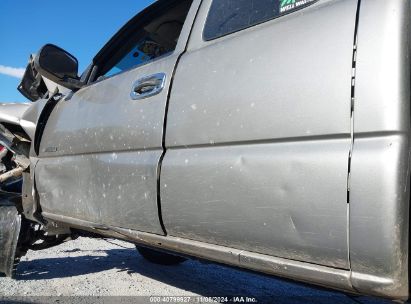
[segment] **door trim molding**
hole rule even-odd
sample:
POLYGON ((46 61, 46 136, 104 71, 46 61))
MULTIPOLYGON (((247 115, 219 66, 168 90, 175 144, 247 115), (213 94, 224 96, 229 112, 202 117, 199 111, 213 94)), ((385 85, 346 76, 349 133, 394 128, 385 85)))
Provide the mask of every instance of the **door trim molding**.
POLYGON ((196 258, 209 260, 214 262, 276 276, 288 279, 302 281, 307 283, 348 292, 355 293, 350 281, 351 271, 287 259, 247 251, 171 236, 163 236, 154 234, 98 224, 64 216, 43 212, 42 215, 46 218, 50 220, 70 225, 71 227, 89 231, 95 233, 124 240, 144 246, 152 247, 160 250, 169 251, 196 258))

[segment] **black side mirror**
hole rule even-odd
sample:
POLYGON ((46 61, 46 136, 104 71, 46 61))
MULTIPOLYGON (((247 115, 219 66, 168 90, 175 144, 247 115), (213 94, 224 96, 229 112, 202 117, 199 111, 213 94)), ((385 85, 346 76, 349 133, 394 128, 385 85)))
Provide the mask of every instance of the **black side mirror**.
POLYGON ((62 49, 52 44, 47 44, 41 48, 34 60, 34 65, 39 74, 56 83, 64 87, 71 89, 79 89, 83 84, 79 81, 78 72, 78 61, 74 56, 62 49))

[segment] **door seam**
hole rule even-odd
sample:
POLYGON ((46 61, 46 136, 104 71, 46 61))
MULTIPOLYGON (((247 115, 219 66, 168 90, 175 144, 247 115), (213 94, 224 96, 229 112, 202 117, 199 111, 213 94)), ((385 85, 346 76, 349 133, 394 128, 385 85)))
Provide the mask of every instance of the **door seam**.
MULTIPOLYGON (((350 246, 350 234, 351 194, 351 184, 352 162, 355 140, 355 134, 354 129, 355 125, 354 116, 355 112, 356 92, 357 63, 358 43, 358 33, 360 12, 361 4, 361 0, 358 0, 357 5, 355 23, 354 37, 353 46, 352 63, 351 82, 351 89, 350 112, 350 145, 348 159, 347 184, 347 251, 348 265, 351 273, 352 273, 351 259, 350 246)), ((350 282, 351 280, 351 274, 350 275, 350 282)))
MULTIPOLYGON (((161 195, 161 178, 162 164, 167 151, 166 144, 167 121, 168 115, 169 103, 175 76, 178 66, 183 55, 187 52, 187 48, 193 31, 194 25, 197 19, 201 7, 202 1, 197 8, 197 10, 194 16, 184 49, 179 55, 174 66, 172 74, 170 78, 170 82, 167 94, 165 108, 163 125, 162 148, 162 153, 159 160, 157 168, 157 200, 158 216, 160 224, 165 236, 167 236, 167 233, 162 216, 161 195)), ((194 4, 194 1, 191 3, 194 4)))

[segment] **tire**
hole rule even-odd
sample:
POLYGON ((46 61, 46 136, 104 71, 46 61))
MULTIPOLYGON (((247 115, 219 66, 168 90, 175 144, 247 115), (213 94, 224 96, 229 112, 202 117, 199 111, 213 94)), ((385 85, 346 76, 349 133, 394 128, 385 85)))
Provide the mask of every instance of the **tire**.
POLYGON ((137 249, 140 254, 147 260, 152 263, 162 265, 168 266, 177 265, 182 263, 186 261, 188 259, 181 257, 162 252, 144 247, 136 246, 137 249))
POLYGON ((4 206, 0 204, 0 274, 5 275, 8 277, 15 278, 16 273, 16 269, 19 262, 21 256, 18 249, 20 232, 21 232, 22 218, 19 214, 15 206, 7 205, 6 206, 7 202, 3 202, 4 206))

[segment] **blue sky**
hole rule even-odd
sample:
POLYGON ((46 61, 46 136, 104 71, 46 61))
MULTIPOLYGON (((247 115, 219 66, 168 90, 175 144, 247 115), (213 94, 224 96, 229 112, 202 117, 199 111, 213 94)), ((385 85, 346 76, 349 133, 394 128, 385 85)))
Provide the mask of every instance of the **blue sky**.
POLYGON ((73 0, 69 1, 55 0, 0 0, 0 102, 22 102, 27 100, 15 89, 20 81, 18 77, 26 66, 29 55, 38 51, 43 44, 50 43, 56 44, 74 55, 79 61, 81 71, 89 64, 92 58, 101 48, 126 22, 154 0, 73 0))

